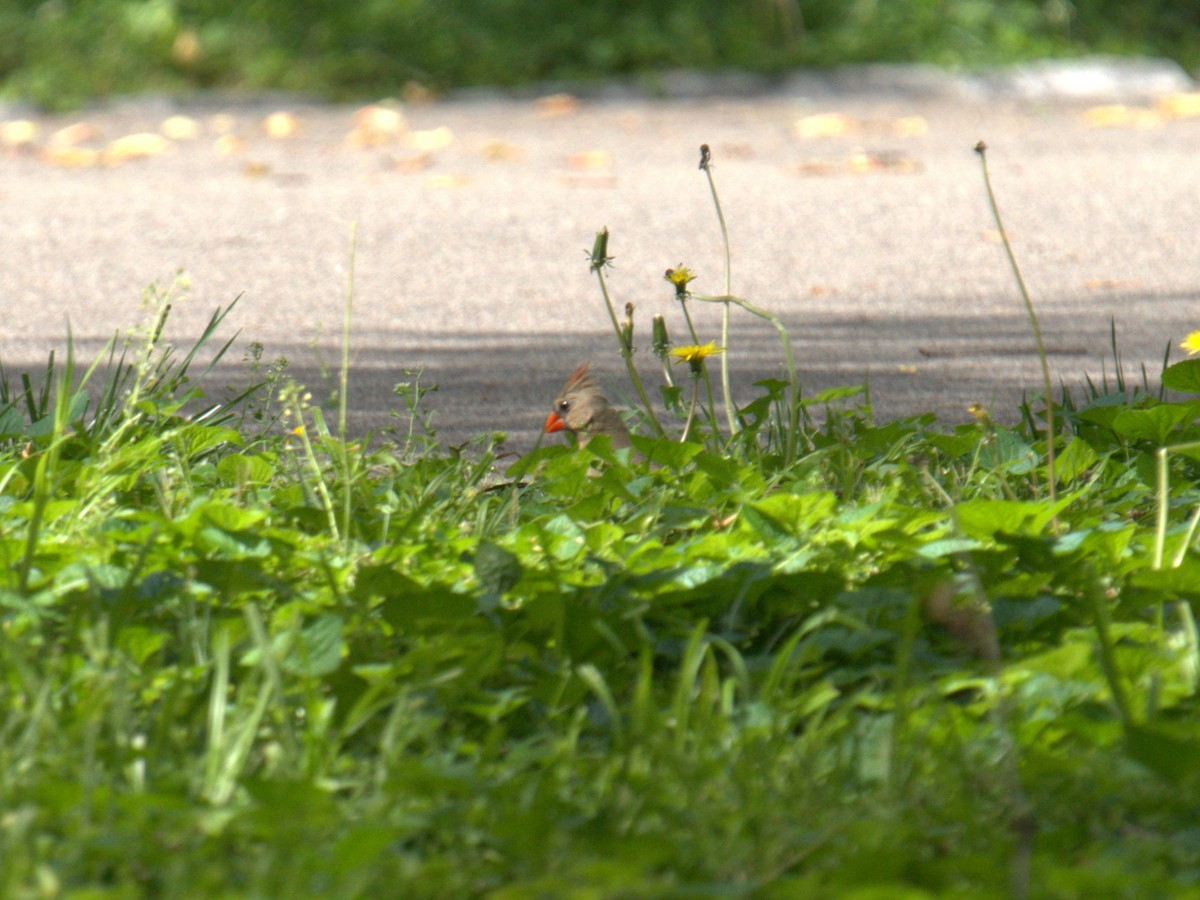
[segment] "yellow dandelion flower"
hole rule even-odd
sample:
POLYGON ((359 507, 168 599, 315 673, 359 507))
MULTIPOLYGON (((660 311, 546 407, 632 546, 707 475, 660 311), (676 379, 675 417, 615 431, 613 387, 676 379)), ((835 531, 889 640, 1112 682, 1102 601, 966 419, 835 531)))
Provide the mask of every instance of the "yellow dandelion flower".
POLYGON ((990 411, 982 404, 978 402, 972 402, 967 408, 968 413, 981 425, 985 425, 991 423, 990 411))
POLYGON ((708 343, 694 344, 687 347, 677 347, 671 350, 671 355, 681 362, 688 362, 693 369, 701 365, 703 361, 720 353, 725 353, 725 348, 716 346, 716 341, 709 341, 708 343))
POLYGON ((1200 352, 1200 331, 1192 331, 1181 344, 1181 348, 1187 351, 1190 356, 1200 352))
POLYGON ((677 267, 665 270, 664 278, 675 286, 677 296, 682 297, 688 293, 687 285, 690 281, 695 279, 696 274, 681 263, 677 267))

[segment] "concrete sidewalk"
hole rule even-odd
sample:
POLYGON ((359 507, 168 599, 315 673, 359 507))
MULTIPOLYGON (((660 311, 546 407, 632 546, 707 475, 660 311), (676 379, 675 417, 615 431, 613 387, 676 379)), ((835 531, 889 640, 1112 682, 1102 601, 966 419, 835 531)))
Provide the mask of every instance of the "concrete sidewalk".
MULTIPOLYGON (((449 443, 495 429, 511 433, 513 450, 528 449, 556 390, 575 363, 591 358, 615 396, 627 389, 607 315, 585 255, 598 228, 611 232, 609 286, 618 307, 635 302, 642 371, 656 385, 648 344, 650 316, 664 312, 676 339, 685 332, 663 270, 680 262, 697 271, 696 292, 721 292, 723 251, 707 183, 697 166, 701 142, 712 146, 716 180, 733 241, 733 291, 780 314, 791 329, 807 393, 869 377, 877 416, 929 411, 960 421, 968 404, 981 401, 1011 420, 1020 394, 1040 384, 1032 337, 986 202, 975 142, 987 141, 994 188, 1042 323, 1056 376, 1071 384, 1111 366, 1110 319, 1127 366, 1157 374, 1164 348, 1200 326, 1200 163, 1200 119, 1186 79, 1162 66, 1112 78, 1113 66, 1097 64, 1090 77, 1053 68, 1041 77, 954 79, 921 69, 829 73, 773 83, 664 80, 665 100, 615 88, 575 100, 475 95, 404 107, 407 129, 368 147, 352 108, 270 100, 129 101, 67 117, 36 117, 33 144, 0 150, 0 304, 0 360, 8 373, 43 365, 48 351, 64 344, 68 324, 84 350, 143 319, 142 288, 187 270, 191 297, 174 310, 169 335, 182 344, 197 336, 215 307, 243 296, 231 320, 242 336, 237 353, 256 340, 322 396, 321 361, 337 364, 352 222, 356 228, 351 399, 356 431, 386 425, 397 402, 390 390, 406 368, 424 368, 438 428, 449 443), (112 167, 76 150, 102 152, 123 135, 156 131, 176 113, 193 120, 200 135, 112 167), (78 141, 49 149, 53 131, 79 122, 78 141), (275 120, 290 136, 270 137, 262 122, 277 110, 295 117, 275 120)), ((738 315, 729 350, 741 401, 751 397, 750 381, 778 373, 780 356, 773 329, 738 315)), ((717 338, 715 311, 698 309, 703 341, 717 338)), ((246 376, 233 364, 220 377, 235 384, 246 376)))

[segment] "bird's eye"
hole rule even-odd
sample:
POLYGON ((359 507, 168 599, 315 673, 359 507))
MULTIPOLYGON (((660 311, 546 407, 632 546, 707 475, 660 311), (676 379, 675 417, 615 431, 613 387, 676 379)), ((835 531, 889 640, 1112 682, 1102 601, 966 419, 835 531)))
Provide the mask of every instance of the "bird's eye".
POLYGON ((570 405, 569 401, 565 400, 561 400, 558 404, 558 409, 560 413, 565 413, 569 410, 570 405))

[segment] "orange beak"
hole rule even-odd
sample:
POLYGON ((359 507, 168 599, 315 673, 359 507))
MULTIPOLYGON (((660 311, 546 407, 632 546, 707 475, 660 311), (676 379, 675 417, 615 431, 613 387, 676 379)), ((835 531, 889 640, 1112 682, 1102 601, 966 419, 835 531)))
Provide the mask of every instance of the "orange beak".
POLYGON ((561 431, 566 428, 565 422, 557 412, 551 412, 547 418, 544 427, 544 432, 551 433, 561 431))

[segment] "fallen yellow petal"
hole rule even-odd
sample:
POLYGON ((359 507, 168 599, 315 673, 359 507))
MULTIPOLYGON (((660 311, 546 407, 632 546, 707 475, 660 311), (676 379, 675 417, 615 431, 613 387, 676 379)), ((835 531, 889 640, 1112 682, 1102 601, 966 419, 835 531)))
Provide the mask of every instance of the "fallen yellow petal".
POLYGON ((128 135, 112 141, 103 152, 104 165, 119 165, 133 159, 145 158, 162 155, 174 145, 161 135, 147 132, 128 135))
POLYGON ((1200 116, 1200 92, 1190 92, 1188 93, 1172 94, 1158 98, 1155 105, 1158 112, 1170 118, 1191 118, 1200 116))
POLYGON ((100 151, 76 146, 51 146, 46 149, 41 157, 49 164, 66 168, 86 168, 98 165, 101 160, 100 151))
POLYGON ((1126 127, 1149 128, 1161 124, 1162 117, 1153 110, 1119 104, 1112 104, 1092 107, 1084 112, 1085 121, 1092 127, 1126 127))
POLYGON ((417 153, 393 158, 391 162, 392 168, 401 173, 412 173, 424 170, 432 165, 432 157, 427 153, 417 153))
POLYGON ((571 155, 568 160, 570 166, 575 169, 588 170, 605 169, 610 168, 613 162, 612 156, 605 151, 596 149, 579 152, 571 155))
POLYGON ((160 130, 163 135, 171 140, 180 141, 195 140, 200 134, 200 125, 195 119, 182 115, 174 115, 165 119, 160 125, 160 130))
POLYGON ((354 126, 347 136, 347 143, 353 146, 362 147, 377 146, 392 140, 407 131, 407 121, 402 112, 395 108, 377 104, 360 108, 353 114, 354 126))
POLYGON ((413 149, 423 152, 430 152, 442 149, 450 145, 454 139, 453 134, 447 126, 440 126, 433 129, 412 132, 409 138, 409 142, 413 149))
POLYGON ((915 137, 927 134, 929 129, 928 122, 923 116, 914 115, 895 119, 891 124, 891 131, 898 137, 915 137))
POLYGON ((98 130, 90 124, 85 122, 79 122, 64 127, 54 132, 47 141, 49 146, 58 149, 72 147, 85 142, 95 140, 99 134, 98 130))
POLYGON ((797 120, 792 129, 796 136, 803 139, 808 139, 839 136, 858 129, 860 124, 854 119, 841 113, 824 113, 807 116, 797 120))
POLYGON ((27 120, 15 120, 4 123, 0 130, 0 142, 9 147, 19 147, 30 144, 35 140, 38 134, 38 127, 34 122, 27 120))
POLYGON ((241 138, 232 134, 223 134, 214 141, 214 149, 219 156, 227 156, 232 155, 244 149, 245 145, 245 141, 241 138))
POLYGON ((299 128, 299 119, 293 114, 288 112, 280 111, 271 114, 264 119, 263 126, 268 136, 274 139, 285 139, 294 136, 299 128))
POLYGON ((522 155, 522 149, 516 145, 500 139, 489 139, 483 143, 483 154, 486 158, 496 160, 517 158, 522 155))
POLYGON ((538 115, 543 118, 561 117, 573 114, 578 110, 579 102, 577 98, 567 93, 558 93, 539 98, 535 101, 534 105, 538 115))
POLYGON ((469 176, 457 174, 438 174, 429 176, 426 181, 427 185, 433 188, 443 188, 447 189, 463 187, 470 184, 472 180, 469 176))

